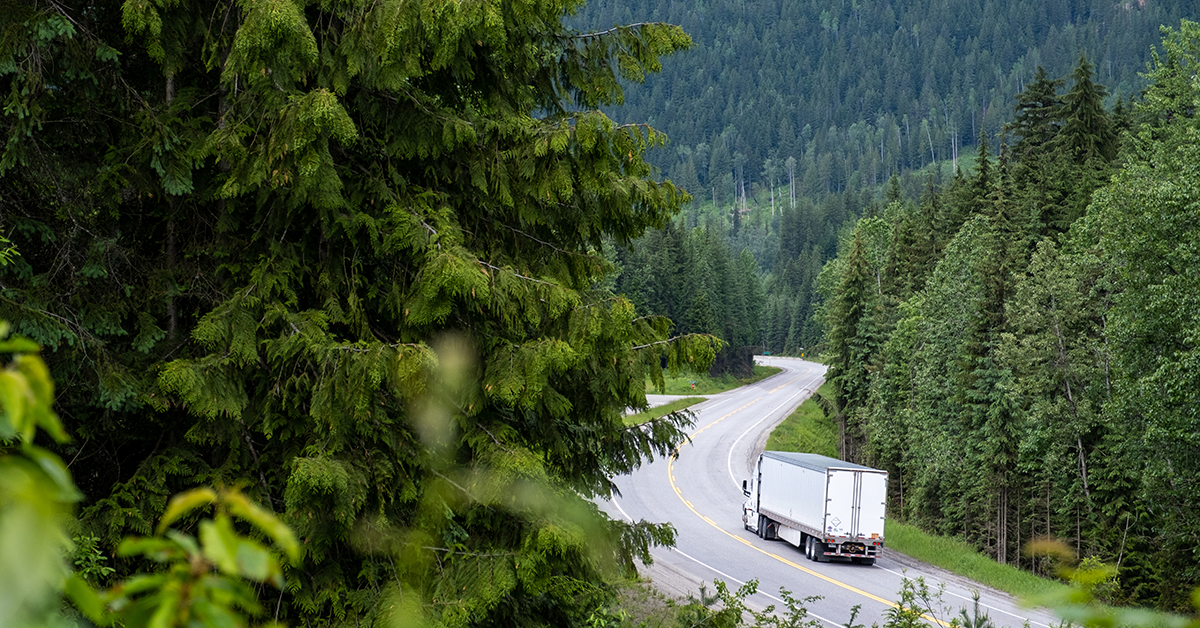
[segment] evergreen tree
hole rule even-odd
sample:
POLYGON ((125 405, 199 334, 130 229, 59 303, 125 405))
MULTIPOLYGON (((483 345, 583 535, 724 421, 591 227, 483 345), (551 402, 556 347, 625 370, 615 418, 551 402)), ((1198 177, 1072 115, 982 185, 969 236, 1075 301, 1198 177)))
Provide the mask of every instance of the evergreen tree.
POLYGON ((899 177, 897 174, 893 174, 888 181, 884 199, 885 204, 899 203, 903 203, 903 195, 901 191, 899 177))
POLYGON ((827 380, 833 384, 835 392, 833 400, 838 412, 840 437, 839 454, 843 459, 857 460, 862 443, 861 426, 855 417, 858 410, 865 402, 869 391, 871 363, 878 344, 876 312, 878 304, 877 275, 869 260, 868 250, 861 230, 856 228, 836 294, 832 297, 828 314, 828 343, 826 354, 829 358, 827 380))
POLYGON ((741 301, 745 304, 741 309, 745 318, 735 321, 740 325, 742 336, 731 340, 731 344, 736 346, 749 345, 760 345, 763 337, 763 317, 765 302, 765 297, 758 264, 754 257, 749 251, 744 249, 738 256, 734 281, 742 288, 741 301))
POLYGON ((669 341, 667 319, 637 316, 631 302, 608 291, 604 242, 626 246, 648 229, 664 226, 687 198, 673 184, 654 181, 644 152, 664 139, 647 126, 618 126, 596 109, 622 100, 621 80, 637 81, 690 41, 678 28, 656 23, 579 33, 560 21, 577 3, 199 3, 126 3, 98 0, 80 5, 21 3, 1 11, 0 88, 6 100, 0 124, 0 229, 20 247, 22 258, 0 269, 0 316, 41 343, 60 390, 59 411, 77 444, 60 446, 85 494, 82 522, 109 550, 128 532, 147 533, 170 495, 198 483, 237 485, 286 520, 304 541, 305 557, 277 604, 279 620, 292 624, 373 623, 387 617, 449 625, 580 625, 612 599, 601 575, 631 568, 633 557, 673 538, 669 527, 609 520, 587 499, 611 495, 611 478, 679 443, 687 419, 676 416, 633 430, 622 423, 624 408, 644 405, 645 377, 661 377, 660 360, 704 367, 716 346, 710 337, 669 341))
POLYGON ((656 230, 647 236, 644 241, 645 253, 649 258, 648 262, 652 297, 650 298, 646 312, 667 317, 674 321, 682 322, 689 303, 693 296, 693 284, 689 281, 688 274, 691 264, 689 252, 684 243, 686 235, 673 221, 660 230, 656 230))
POLYGON ((920 291, 931 273, 940 253, 937 223, 942 203, 941 196, 933 187, 931 176, 927 181, 926 189, 915 212, 913 220, 913 240, 909 263, 911 269, 905 278, 906 289, 910 294, 920 291))
POLYGON ((1108 92, 1104 87, 1093 82, 1093 66, 1087 59, 1085 55, 1081 55, 1072 77, 1075 83, 1063 98, 1062 113, 1062 129, 1056 139, 1066 148, 1077 164, 1084 164, 1090 161, 1112 162, 1116 157, 1118 146, 1117 136, 1102 103, 1108 92))
POLYGON ((1048 78, 1045 69, 1039 65, 1036 70, 1033 80, 1017 95, 1013 121, 1005 126, 1018 139, 1013 148, 1017 161, 1024 161, 1034 156, 1056 137, 1062 121, 1061 109, 1063 102, 1058 95, 1058 89, 1064 84, 1062 79, 1052 80, 1048 78))
POLYGON ((987 205, 987 199, 992 195, 994 188, 990 149, 986 133, 981 133, 979 138, 976 168, 976 174, 972 182, 973 203, 975 207, 971 210, 975 212, 982 211, 987 205))

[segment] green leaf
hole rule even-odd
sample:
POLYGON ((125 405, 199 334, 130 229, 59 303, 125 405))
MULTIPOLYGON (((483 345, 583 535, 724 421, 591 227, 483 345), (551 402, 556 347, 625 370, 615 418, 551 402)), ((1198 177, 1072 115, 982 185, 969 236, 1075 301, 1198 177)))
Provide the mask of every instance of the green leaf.
POLYGON ((200 531, 199 538, 204 556, 214 563, 222 573, 233 576, 239 574, 239 569, 237 561, 237 551, 239 540, 227 516, 219 515, 215 520, 204 520, 199 523, 200 531))
MULTIPOLYGON (((204 628, 239 628, 245 624, 243 618, 231 607, 232 603, 242 603, 246 601, 235 598, 231 600, 221 599, 220 602, 214 603, 207 599, 202 598, 194 601, 190 610, 204 628)), ((253 604, 255 599, 251 597, 249 601, 253 604)))
POLYGON ((295 536, 294 532, 275 515, 246 498, 240 493, 232 492, 225 495, 225 502, 231 513, 243 519, 271 538, 273 542, 281 547, 285 552, 292 564, 299 565, 302 556, 301 548, 295 536))
POLYGON ((164 588, 156 597, 158 604, 148 622, 148 628, 174 628, 176 624, 175 618, 181 602, 181 594, 179 590, 171 588, 164 588))
POLYGON ((273 569, 274 561, 266 548, 251 540, 242 540, 237 544, 236 559, 239 569, 239 575, 260 582, 266 581, 277 568, 273 569))
POLYGON ((31 445, 23 448, 23 453, 38 465, 38 467, 53 484, 56 491, 53 498, 62 503, 71 503, 81 500, 83 496, 74 484, 69 471, 58 456, 50 452, 35 446, 31 445))
POLYGON ((156 534, 161 535, 167 527, 181 517, 200 507, 209 505, 218 502, 218 497, 215 491, 209 488, 198 488, 174 496, 170 501, 156 529, 156 534))
POLYGON ((186 553, 175 542, 158 538, 127 537, 119 544, 116 555, 121 557, 140 556, 145 556, 158 562, 165 562, 169 560, 185 557, 186 553))
POLYGON ((0 370, 0 408, 1 416, 7 421, 11 430, 19 434, 24 442, 31 442, 33 434, 33 422, 27 422, 26 414, 32 395, 24 378, 9 369, 0 370))
POLYGON ((27 338, 18 336, 0 341, 0 353, 36 353, 40 352, 40 346, 35 342, 27 338))
POLYGON ((199 545, 194 537, 177 531, 172 529, 168 529, 165 534, 166 537, 177 544, 190 556, 198 556, 202 554, 199 545))
POLYGON ((110 591, 108 595, 129 599, 141 593, 158 590, 163 587, 168 580, 167 574, 139 574, 132 577, 122 583, 110 591))

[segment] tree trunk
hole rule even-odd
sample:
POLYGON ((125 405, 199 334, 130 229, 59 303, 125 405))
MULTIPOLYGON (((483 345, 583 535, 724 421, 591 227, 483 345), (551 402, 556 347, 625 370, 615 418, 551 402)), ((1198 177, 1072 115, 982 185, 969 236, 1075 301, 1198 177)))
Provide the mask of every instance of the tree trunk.
MULTIPOLYGON (((172 341, 176 337, 178 325, 178 315, 177 306, 174 294, 174 282, 170 277, 173 273, 176 263, 176 224, 174 219, 175 213, 171 198, 168 194, 166 198, 167 210, 169 214, 167 223, 166 244, 166 250, 168 277, 166 303, 168 319, 167 338, 172 341)), ((168 110, 172 104, 175 93, 174 78, 173 74, 167 74, 165 85, 165 99, 168 110)))

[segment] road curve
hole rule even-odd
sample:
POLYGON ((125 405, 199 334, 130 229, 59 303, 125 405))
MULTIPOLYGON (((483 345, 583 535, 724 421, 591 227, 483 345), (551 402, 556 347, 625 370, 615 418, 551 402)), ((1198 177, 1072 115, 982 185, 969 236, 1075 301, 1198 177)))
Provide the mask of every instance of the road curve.
POLYGON ((708 401, 692 407, 697 420, 688 443, 681 446, 675 459, 659 459, 616 481, 622 495, 603 506, 615 518, 673 523, 678 533, 675 549, 655 549, 651 576, 655 581, 672 580, 666 588, 675 592, 694 591, 701 582, 724 581, 733 588, 752 579, 759 580, 759 592, 748 601, 752 607, 783 606, 778 594, 782 586, 797 597, 822 596, 820 600, 807 605, 810 614, 830 626, 844 626, 854 605, 862 605, 855 624, 884 624, 884 613, 898 596, 903 577, 923 577, 932 589, 944 584, 944 609, 932 619, 947 622, 963 607, 971 606, 972 588, 982 591, 981 606, 997 626, 1021 627, 1027 619, 1031 628, 1048 628, 1057 619, 1039 609, 1023 609, 1011 597, 927 567, 905 567, 886 553, 873 567, 846 563, 817 563, 806 560, 803 551, 782 541, 764 541, 742 527, 740 486, 771 429, 785 418, 823 382, 824 365, 797 359, 759 357, 759 363, 782 368, 782 372, 752 385, 708 397, 708 401))

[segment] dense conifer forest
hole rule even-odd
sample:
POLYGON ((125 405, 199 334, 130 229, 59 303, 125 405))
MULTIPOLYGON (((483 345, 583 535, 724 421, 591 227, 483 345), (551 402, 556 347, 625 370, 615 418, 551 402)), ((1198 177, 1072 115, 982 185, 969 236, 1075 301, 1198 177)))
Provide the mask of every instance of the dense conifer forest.
POLYGON ((750 350, 822 354, 834 392, 823 402, 838 425, 840 456, 891 471, 891 513, 931 531, 962 537, 998 560, 1045 574, 1051 565, 1021 552, 1029 540, 1050 535, 1113 569, 1105 600, 1180 610, 1200 579, 1200 259, 1200 31, 1183 0, 769 3, 384 2, 21 0, 0 4, 0 540, 0 624, 59 625, 64 590, 81 614, 102 625, 238 625, 244 615, 296 625, 597 625, 638 558, 675 537, 669 523, 614 521, 597 508, 617 476, 681 443, 691 420, 678 413, 632 428, 621 418, 669 368, 734 368, 750 350))
POLYGON ((784 0, 642 0, 630 2, 600 0, 588 3, 574 21, 603 29, 615 24, 659 19, 682 26, 695 42, 693 49, 665 65, 662 71, 625 95, 625 104, 613 112, 616 120, 643 121, 668 134, 672 145, 651 157, 671 178, 698 198, 729 205, 734 199, 796 180, 797 194, 807 197, 883 184, 892 175, 969 154, 982 132, 994 139, 1012 115, 1015 98, 1043 67, 1052 78, 1066 77, 1084 53, 1096 67, 1096 81, 1108 86, 1108 107, 1137 95, 1146 84, 1141 77, 1163 25, 1175 25, 1195 7, 1185 0, 1110 1, 1106 0, 920 0, 900 3, 883 0, 794 1, 784 0))

